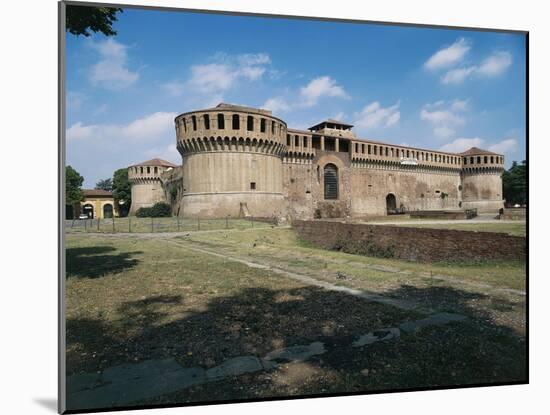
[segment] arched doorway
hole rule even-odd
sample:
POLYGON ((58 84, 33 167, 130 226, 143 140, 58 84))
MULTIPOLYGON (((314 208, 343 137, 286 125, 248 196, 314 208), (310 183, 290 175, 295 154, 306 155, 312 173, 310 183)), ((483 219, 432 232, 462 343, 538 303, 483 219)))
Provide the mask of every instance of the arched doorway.
POLYGON ((94 217, 94 212, 93 205, 89 204, 85 204, 82 209, 83 213, 87 215, 89 217, 87 218, 93 219, 94 217))
POLYGON ((112 218, 113 216, 113 205, 111 204, 105 204, 103 207, 103 217, 106 218, 112 218))
POLYGON ((324 199, 331 200, 338 199, 338 168, 333 164, 328 164, 324 166, 324 199))
POLYGON ((394 194, 390 193, 386 196, 386 204, 387 214, 392 214, 396 213, 397 206, 396 205, 396 198, 394 194))

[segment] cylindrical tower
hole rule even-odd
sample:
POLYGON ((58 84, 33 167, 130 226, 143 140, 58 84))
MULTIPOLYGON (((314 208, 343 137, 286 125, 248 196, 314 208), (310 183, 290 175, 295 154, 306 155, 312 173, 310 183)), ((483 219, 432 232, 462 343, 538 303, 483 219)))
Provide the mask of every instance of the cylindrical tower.
POLYGON ((128 167, 128 178, 131 185, 131 193, 132 199, 131 203, 130 214, 133 215, 139 208, 152 206, 158 202, 166 202, 165 192, 162 186, 161 175, 166 170, 175 168, 177 166, 167 161, 157 158, 137 164, 128 167))
POLYGON ((475 208, 480 212, 496 212, 504 206, 502 184, 502 173, 504 169, 504 156, 474 147, 461 154, 462 158, 462 208, 467 209, 475 208))
POLYGON ((180 203, 180 215, 187 217, 219 218, 229 216, 249 216, 262 217, 281 216, 284 208, 282 158, 286 151, 287 126, 285 122, 273 116, 270 111, 227 104, 220 104, 214 108, 185 113, 176 117, 177 148, 182 156, 183 193, 180 203))

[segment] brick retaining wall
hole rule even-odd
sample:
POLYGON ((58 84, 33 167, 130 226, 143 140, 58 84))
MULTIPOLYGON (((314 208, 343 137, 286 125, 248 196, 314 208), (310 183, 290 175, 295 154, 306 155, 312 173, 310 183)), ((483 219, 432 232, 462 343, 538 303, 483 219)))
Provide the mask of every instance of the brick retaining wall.
POLYGON ((504 233, 480 232, 381 225, 375 225, 316 220, 312 221, 294 220, 292 225, 302 239, 322 248, 331 249, 339 249, 346 252, 375 256, 390 257, 412 261, 424 262, 474 260, 489 259, 517 259, 524 260, 526 256, 526 237, 512 236, 504 233))

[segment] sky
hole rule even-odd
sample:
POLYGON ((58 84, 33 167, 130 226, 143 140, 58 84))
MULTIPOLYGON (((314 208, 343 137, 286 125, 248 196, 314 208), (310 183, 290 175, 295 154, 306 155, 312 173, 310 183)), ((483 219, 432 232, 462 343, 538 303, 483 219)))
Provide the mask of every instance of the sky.
POLYGON ((505 155, 506 165, 526 159, 525 36, 521 34, 289 19, 130 9, 125 9, 114 25, 117 35, 109 37, 99 34, 86 37, 67 34, 66 67, 67 163, 85 177, 83 188, 93 188, 99 180, 111 177, 116 169, 157 157, 180 164, 182 160, 176 149, 174 117, 183 112, 211 107, 223 102, 270 109, 291 128, 305 129, 328 117, 354 124, 353 129, 359 138, 437 150, 459 152, 475 146, 505 155))

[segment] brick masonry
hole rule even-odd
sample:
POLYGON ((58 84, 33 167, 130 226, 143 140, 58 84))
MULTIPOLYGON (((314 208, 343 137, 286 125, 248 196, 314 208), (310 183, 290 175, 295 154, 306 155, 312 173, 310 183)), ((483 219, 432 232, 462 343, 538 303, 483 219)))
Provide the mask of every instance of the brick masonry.
POLYGON ((292 225, 302 239, 317 246, 327 249, 340 249, 347 252, 376 256, 382 256, 421 262, 477 260, 488 259, 524 260, 526 256, 526 237, 512 236, 504 233, 464 231, 456 230, 422 228, 382 225, 374 225, 317 220, 313 221, 293 220, 292 225))

